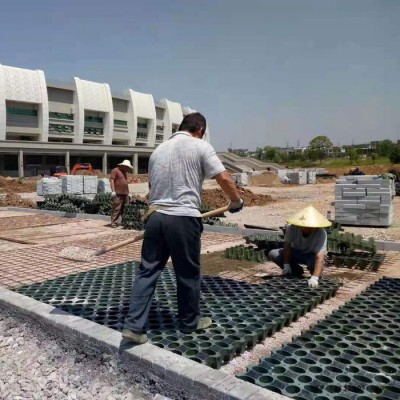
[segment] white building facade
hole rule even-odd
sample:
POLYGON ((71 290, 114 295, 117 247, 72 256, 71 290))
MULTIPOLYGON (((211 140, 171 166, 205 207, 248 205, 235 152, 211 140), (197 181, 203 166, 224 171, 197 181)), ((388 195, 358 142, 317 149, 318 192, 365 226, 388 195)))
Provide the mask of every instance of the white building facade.
MULTIPOLYGON (((178 128, 184 116, 195 111, 188 107, 183 107, 178 103, 165 99, 154 101, 153 96, 128 89, 126 94, 113 93, 108 84, 92 82, 75 77, 71 83, 61 83, 47 82, 43 71, 21 69, 0 64, 0 174, 20 177, 33 176, 48 172, 51 167, 65 165, 69 171, 76 162, 90 162, 96 168, 101 169, 106 173, 123 159, 130 159, 134 167, 134 173, 146 173, 149 156, 157 145, 168 139, 178 128)), ((207 131, 207 141, 211 137, 207 131)))

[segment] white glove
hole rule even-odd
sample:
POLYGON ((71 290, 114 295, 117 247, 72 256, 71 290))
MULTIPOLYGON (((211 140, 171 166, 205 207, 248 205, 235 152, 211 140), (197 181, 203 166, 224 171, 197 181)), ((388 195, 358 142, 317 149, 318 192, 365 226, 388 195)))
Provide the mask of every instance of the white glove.
POLYGON ((116 196, 116 192, 113 191, 112 193, 112 197, 115 197, 116 196))
POLYGON ((317 288, 319 284, 319 277, 315 276, 311 276, 311 277, 308 281, 308 286, 311 288, 317 288))
POLYGON ((235 213, 240 211, 243 207, 244 203, 243 199, 241 199, 237 202, 233 202, 231 201, 228 206, 229 207, 228 211, 231 213, 235 213))
POLYGON ((285 262, 284 267, 282 271, 282 275, 290 275, 292 273, 290 264, 286 263, 285 262))

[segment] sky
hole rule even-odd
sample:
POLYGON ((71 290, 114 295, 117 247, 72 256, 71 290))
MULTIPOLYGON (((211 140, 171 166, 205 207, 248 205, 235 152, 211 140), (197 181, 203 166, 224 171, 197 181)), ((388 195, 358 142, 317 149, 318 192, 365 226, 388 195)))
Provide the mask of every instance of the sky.
POLYGON ((113 0, 36 0, 1 0, 0 5, 0 63, 16 67, 43 70, 48 80, 71 81, 74 76, 92 81, 109 83, 112 91, 121 92, 130 89, 154 95, 155 100, 166 98, 203 113, 208 121, 212 144, 221 152, 229 147, 254 149, 259 146, 306 146, 316 135, 326 135, 336 144, 364 143, 373 140, 400 139, 400 0, 113 0))

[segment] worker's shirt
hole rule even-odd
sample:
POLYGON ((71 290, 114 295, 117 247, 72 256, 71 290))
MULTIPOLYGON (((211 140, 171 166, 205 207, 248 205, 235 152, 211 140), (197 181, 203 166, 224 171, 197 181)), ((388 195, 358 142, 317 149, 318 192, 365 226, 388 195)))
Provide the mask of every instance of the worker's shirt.
POLYGON ((128 195, 129 193, 129 189, 127 179, 127 174, 125 174, 117 167, 111 171, 111 179, 114 180, 114 189, 117 195, 128 195))
POLYGON ((288 225, 285 235, 285 242, 289 242, 291 245, 291 247, 305 254, 311 253, 316 254, 322 251, 325 252, 327 249, 327 235, 326 231, 322 228, 314 230, 311 235, 307 237, 303 236, 301 228, 293 225, 288 225))
POLYGON ((215 151, 211 145, 205 141, 194 137, 186 132, 179 131, 172 135, 170 139, 159 145, 150 157, 149 164, 150 205, 156 205, 164 207, 159 212, 170 215, 182 216, 201 217, 199 209, 201 204, 202 185, 205 178, 212 178, 225 170, 215 151))

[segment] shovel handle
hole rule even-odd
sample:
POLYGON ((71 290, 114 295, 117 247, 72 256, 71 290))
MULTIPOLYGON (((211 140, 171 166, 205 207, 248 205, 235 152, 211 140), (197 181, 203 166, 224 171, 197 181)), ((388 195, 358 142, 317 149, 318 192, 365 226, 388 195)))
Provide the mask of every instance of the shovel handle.
MULTIPOLYGON (((142 234, 136 236, 132 238, 130 238, 110 246, 104 247, 96 251, 95 256, 100 255, 127 245, 131 243, 134 243, 143 239, 144 237, 144 233, 140 233, 142 234)), ((225 206, 214 210, 212 210, 201 215, 202 218, 206 218, 215 216, 223 213, 227 211, 228 211, 229 207, 225 206)))
POLYGON ((100 255, 119 248, 127 245, 131 243, 134 243, 143 239, 144 235, 142 232, 141 234, 136 236, 132 238, 127 239, 113 245, 112 245, 105 247, 102 248, 96 251, 95 256, 100 255))
POLYGON ((229 207, 227 206, 225 206, 214 210, 212 210, 201 215, 201 218, 204 218, 213 217, 223 213, 229 210, 229 207))

